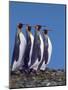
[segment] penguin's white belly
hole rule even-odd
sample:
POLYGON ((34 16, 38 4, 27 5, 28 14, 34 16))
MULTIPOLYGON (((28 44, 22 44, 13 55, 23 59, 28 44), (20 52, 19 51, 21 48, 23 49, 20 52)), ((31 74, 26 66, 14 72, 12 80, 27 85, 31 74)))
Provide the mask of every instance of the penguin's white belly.
POLYGON ((51 59, 52 51, 52 44, 50 38, 48 36, 48 45, 49 43, 48 52, 48 61, 47 63, 48 65, 51 59))
POLYGON ((21 65, 22 67, 23 62, 23 58, 26 46, 26 40, 23 34, 20 34, 20 41, 19 52, 19 56, 18 61, 14 60, 14 62, 13 66, 12 71, 14 71, 18 69, 20 69, 21 65))
MULTIPOLYGON (((44 47, 43 39, 42 39, 41 35, 39 35, 41 43, 40 45, 41 55, 40 61, 38 61, 38 57, 35 61, 35 63, 30 67, 33 68, 35 70, 37 70, 39 65, 41 62, 43 57, 44 47)), ((37 53, 38 53, 38 52, 37 51, 37 53)))
POLYGON ((28 64, 30 67, 31 62, 31 58, 33 49, 34 37, 31 33, 30 35, 31 41, 31 47, 29 56, 29 60, 28 64))
POLYGON ((52 48, 52 44, 50 38, 48 36, 48 61, 47 64, 44 64, 45 63, 45 59, 40 69, 41 70, 45 70, 45 69, 47 65, 48 63, 49 65, 50 60, 51 60, 52 48))

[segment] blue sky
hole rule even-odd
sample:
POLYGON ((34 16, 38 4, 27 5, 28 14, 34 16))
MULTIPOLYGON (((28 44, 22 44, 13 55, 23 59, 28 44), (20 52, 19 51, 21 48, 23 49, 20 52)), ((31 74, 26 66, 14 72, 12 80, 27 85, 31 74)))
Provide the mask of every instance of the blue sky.
MULTIPOLYGON (((54 30, 50 32, 49 31, 49 35, 50 37, 52 42, 53 48, 52 54, 51 61, 48 66, 48 67, 52 68, 61 69, 65 67, 65 5, 61 4, 63 5, 57 4, 46 4, 26 3, 14 2, 10 2, 9 11, 10 9, 9 14, 9 20, 10 18, 9 25, 10 25, 9 29, 11 30, 9 32, 10 36, 9 34, 10 38, 10 59, 11 61, 12 53, 13 53, 14 41, 16 29, 16 27, 19 22, 26 23, 33 25, 39 24, 48 26, 51 30, 54 30)), ((23 32, 25 33, 25 26, 23 32)), ((32 29, 32 34, 34 31, 34 29, 32 29)))

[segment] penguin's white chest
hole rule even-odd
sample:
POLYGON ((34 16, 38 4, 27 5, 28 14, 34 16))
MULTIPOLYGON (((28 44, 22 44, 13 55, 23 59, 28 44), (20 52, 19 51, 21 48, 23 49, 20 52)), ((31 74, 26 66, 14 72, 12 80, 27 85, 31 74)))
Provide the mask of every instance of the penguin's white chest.
POLYGON ((40 38, 41 44, 40 44, 41 56, 41 60, 39 61, 41 61, 43 57, 44 47, 44 43, 41 35, 39 36, 40 38))
POLYGON ((50 38, 48 36, 48 46, 49 44, 48 49, 48 61, 47 63, 48 65, 51 59, 52 49, 52 44, 50 38))
POLYGON ((30 52, 29 56, 29 60, 28 64, 30 67, 31 62, 31 58, 33 49, 34 37, 32 34, 30 34, 31 44, 30 52))
POLYGON ((23 56, 25 51, 26 45, 26 38, 25 37, 21 32, 20 37, 20 51, 19 55, 19 59, 20 61, 23 56))

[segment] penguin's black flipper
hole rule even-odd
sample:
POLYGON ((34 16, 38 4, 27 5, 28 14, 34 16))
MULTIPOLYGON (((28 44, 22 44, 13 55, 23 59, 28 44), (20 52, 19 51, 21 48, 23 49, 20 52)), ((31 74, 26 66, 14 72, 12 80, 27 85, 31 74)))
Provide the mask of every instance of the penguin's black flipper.
POLYGON ((17 62, 18 60, 19 54, 19 50, 20 40, 19 33, 17 36, 16 34, 15 42, 14 53, 13 52, 14 56, 14 58, 17 62))

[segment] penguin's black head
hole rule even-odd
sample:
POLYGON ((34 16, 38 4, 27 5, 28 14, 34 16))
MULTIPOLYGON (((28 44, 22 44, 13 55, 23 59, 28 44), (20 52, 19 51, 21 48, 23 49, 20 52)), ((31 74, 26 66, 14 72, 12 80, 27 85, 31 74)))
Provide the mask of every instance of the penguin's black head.
POLYGON ((44 31, 44 34, 48 34, 48 30, 46 28, 44 31))
POLYGON ((19 28, 17 29, 22 29, 23 25, 22 23, 19 23, 17 27, 19 28))
POLYGON ((36 30, 40 31, 41 27, 41 25, 36 25, 35 28, 36 30))
POLYGON ((30 25, 26 25, 26 29, 27 31, 31 31, 31 26, 30 25))

